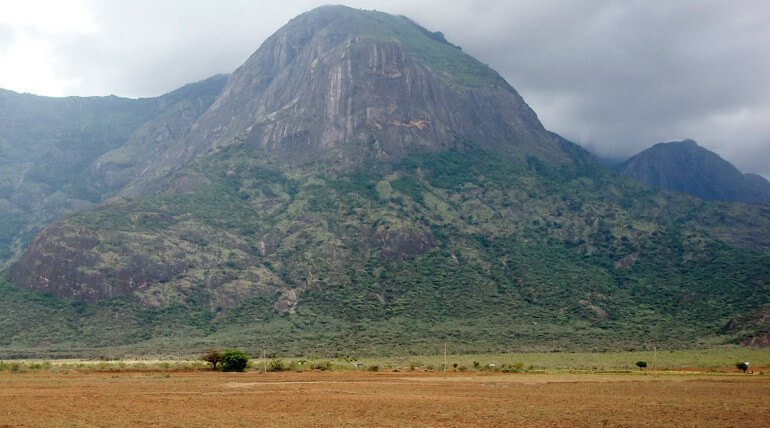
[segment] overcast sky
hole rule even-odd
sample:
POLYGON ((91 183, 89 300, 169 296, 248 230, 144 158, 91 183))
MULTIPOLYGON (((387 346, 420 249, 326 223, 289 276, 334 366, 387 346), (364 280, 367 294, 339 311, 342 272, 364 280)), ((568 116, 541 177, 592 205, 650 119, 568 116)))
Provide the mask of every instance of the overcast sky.
MULTIPOLYGON (((590 0, 353 0, 341 2, 350 6, 407 15, 433 31, 442 31, 448 39, 501 73, 524 97, 547 127, 603 156, 626 157, 658 142, 692 138, 734 163, 742 170, 770 176, 770 1, 590 0)), ((0 88, 51 96, 86 95, 155 96, 209 76, 233 71, 270 35, 292 17, 328 1, 298 0, 267 1, 231 0, 76 0, 66 1, 0 0, 0 88)))

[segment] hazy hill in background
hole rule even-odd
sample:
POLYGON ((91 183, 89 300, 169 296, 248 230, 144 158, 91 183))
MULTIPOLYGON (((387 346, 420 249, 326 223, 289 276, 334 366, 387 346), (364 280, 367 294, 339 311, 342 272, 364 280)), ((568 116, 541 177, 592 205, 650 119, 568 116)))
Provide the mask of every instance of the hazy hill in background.
POLYGON ((770 204, 770 183, 763 177, 753 174, 743 174, 738 169, 715 153, 701 147, 691 139, 679 142, 659 143, 641 152, 615 167, 616 170, 641 182, 658 188, 674 190, 694 195, 706 200, 734 201, 770 204))
MULTIPOLYGON (((122 148, 127 155, 125 147, 138 139, 150 145, 159 137, 150 133, 172 133, 179 122, 207 107, 224 84, 227 76, 216 76, 205 81, 189 85, 157 98, 129 99, 112 96, 83 98, 79 97, 51 98, 0 90, 0 221, 0 268, 19 254, 30 238, 46 225, 73 212, 85 209, 110 197, 125 184, 107 173, 93 174, 93 164, 103 155, 122 148)), ((104 170, 110 168, 97 162, 97 166, 104 170)), ((123 163, 134 162, 125 155, 123 163)), ((117 164, 119 155, 114 153, 113 158, 117 164)))

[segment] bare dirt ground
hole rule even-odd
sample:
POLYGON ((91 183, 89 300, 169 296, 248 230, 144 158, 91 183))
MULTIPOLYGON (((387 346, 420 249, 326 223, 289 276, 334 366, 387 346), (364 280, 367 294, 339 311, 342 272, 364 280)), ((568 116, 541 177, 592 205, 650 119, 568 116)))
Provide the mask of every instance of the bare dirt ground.
POLYGON ((770 377, 753 375, 659 374, 538 374, 452 373, 448 374, 415 372, 379 373, 348 371, 329 372, 275 373, 161 372, 70 372, 30 371, 0 373, 0 427, 17 426, 417 426, 601 426, 768 426, 770 422, 770 377))

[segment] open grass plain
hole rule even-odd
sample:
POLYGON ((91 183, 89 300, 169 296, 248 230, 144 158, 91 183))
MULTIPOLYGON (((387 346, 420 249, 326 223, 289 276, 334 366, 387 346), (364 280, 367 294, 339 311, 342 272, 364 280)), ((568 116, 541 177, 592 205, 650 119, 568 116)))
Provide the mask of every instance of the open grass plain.
POLYGON ((651 352, 647 361, 658 357, 659 363, 644 371, 625 368, 648 355, 644 353, 467 355, 450 355, 448 373, 441 371, 442 357, 380 358, 351 363, 340 360, 283 359, 284 371, 262 373, 263 361, 255 360, 246 373, 223 373, 205 369, 201 361, 36 361, 0 363, 0 427, 37 426, 513 426, 767 426, 770 416, 770 352, 753 349, 728 348, 706 351, 651 352), (730 364, 738 355, 755 360, 749 373, 743 374, 730 364), (520 367, 516 361, 525 363, 521 373, 502 373, 500 367, 520 367), (488 368, 489 361, 496 361, 496 368, 488 368))

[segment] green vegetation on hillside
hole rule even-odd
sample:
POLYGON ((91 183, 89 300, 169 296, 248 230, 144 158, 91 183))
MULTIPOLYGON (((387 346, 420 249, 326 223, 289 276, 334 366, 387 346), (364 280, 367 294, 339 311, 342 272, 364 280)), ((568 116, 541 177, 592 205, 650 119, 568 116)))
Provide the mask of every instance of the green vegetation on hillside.
POLYGON ((481 150, 411 155, 394 168, 374 165, 366 172, 341 173, 280 169, 241 144, 200 159, 167 180, 169 190, 144 199, 119 201, 75 215, 66 221, 75 234, 97 238, 93 264, 78 268, 99 284, 137 274, 132 263, 139 258, 148 266, 169 266, 133 295, 91 305, 69 303, 2 285, 2 349, 18 349, 44 343, 43 350, 64 352, 108 346, 115 352, 194 351, 190 346, 226 346, 235 342, 247 349, 265 344, 280 354, 415 353, 449 340, 458 352, 529 350, 619 350, 652 346, 702 346, 736 341, 766 329, 765 324, 722 330, 737 315, 769 308, 770 256, 733 247, 712 238, 706 218, 719 207, 674 194, 660 194, 591 164, 551 168, 533 159, 518 164, 481 150))

